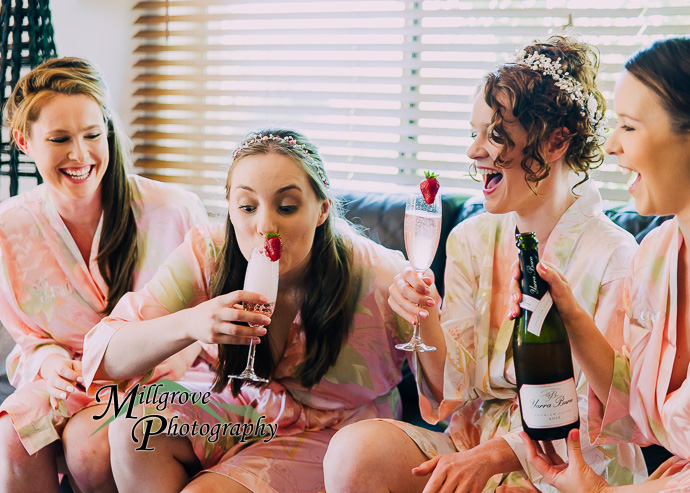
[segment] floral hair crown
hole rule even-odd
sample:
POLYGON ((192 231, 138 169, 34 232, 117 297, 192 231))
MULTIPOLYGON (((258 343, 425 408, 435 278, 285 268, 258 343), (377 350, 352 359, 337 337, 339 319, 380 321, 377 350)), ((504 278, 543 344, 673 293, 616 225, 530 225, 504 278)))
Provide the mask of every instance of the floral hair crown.
MULTIPOLYGON (((564 72, 561 65, 561 57, 554 60, 542 53, 534 52, 527 54, 525 50, 516 52, 515 63, 529 68, 546 76, 551 76, 556 86, 568 94, 572 100, 578 104, 582 116, 588 118, 590 128, 594 134, 603 137, 606 121, 602 112, 598 107, 598 103, 593 93, 585 95, 582 84, 566 71, 564 72)), ((595 137, 588 137, 587 142, 591 142, 595 137)))
POLYGON ((281 137, 273 134, 257 134, 252 137, 244 141, 233 153, 234 159, 244 149, 248 148, 256 144, 264 143, 268 141, 274 141, 280 144, 297 149, 305 154, 309 163, 315 168, 319 176, 326 187, 330 187, 322 164, 318 163, 311 157, 310 153, 305 144, 301 144, 292 136, 281 137))

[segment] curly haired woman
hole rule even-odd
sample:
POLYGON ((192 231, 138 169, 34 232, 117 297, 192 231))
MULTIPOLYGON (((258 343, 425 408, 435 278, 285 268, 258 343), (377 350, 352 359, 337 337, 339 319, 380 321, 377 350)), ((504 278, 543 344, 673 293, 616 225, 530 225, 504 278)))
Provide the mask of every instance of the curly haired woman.
MULTIPOLYGON (((516 259, 515 230, 536 232, 541 257, 559 266, 565 273, 581 306, 594 318, 601 321, 620 316, 617 305, 625 273, 637 246, 633 238, 603 215, 601 198, 587 173, 603 160, 600 138, 605 102, 595 83, 599 57, 589 45, 570 38, 556 37, 525 47, 514 62, 505 64, 486 76, 482 89, 475 99, 471 119, 474 141, 467 153, 484 179, 485 209, 489 212, 461 222, 452 232, 447 243, 448 260, 445 275, 446 293, 442 311, 430 270, 422 282, 410 268, 398 275, 389 290, 391 308, 410 322, 421 317, 422 339, 440 350, 418 354, 417 377, 422 415, 429 423, 450 420, 445 434, 390 420, 373 420, 354 424, 340 431, 332 440, 325 461, 327 491, 456 491, 471 492, 503 490, 549 491, 550 487, 530 465, 518 433, 521 427, 511 346, 513 323, 508 317, 511 265, 516 259), (400 458, 380 469, 380 456, 400 458)), ((582 443, 589 462, 612 483, 625 484, 646 475, 640 450, 632 445, 595 447, 582 443)), ((581 371, 575 368, 581 413, 586 414, 587 383, 581 371)), ((614 346, 621 345, 621 333, 605 334, 614 346)))

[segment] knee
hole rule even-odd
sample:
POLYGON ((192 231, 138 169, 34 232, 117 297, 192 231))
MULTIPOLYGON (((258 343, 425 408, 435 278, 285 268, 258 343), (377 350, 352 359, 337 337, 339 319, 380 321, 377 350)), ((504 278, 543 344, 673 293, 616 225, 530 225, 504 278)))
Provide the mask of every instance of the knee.
POLYGON ((62 436, 65 459, 70 475, 78 486, 81 491, 105 491, 106 486, 112 483, 112 474, 110 464, 110 448, 106 430, 101 430, 94 434, 94 422, 89 416, 84 419, 72 418, 67 425, 62 436))
POLYGON ((20 439, 18 434, 13 425, 10 417, 7 413, 3 413, 0 417, 0 456, 15 468, 21 468, 25 465, 30 465, 30 456, 24 447, 20 439))
POLYGON ((122 458, 133 454, 136 448, 136 444, 142 437, 135 425, 138 420, 134 419, 129 419, 125 416, 120 416, 111 422, 108 426, 107 433, 110 450, 110 454, 116 458, 122 458))
POLYGON ((324 460, 324 473, 326 488, 328 492, 362 491, 366 490, 365 484, 360 484, 365 478, 371 478, 370 474, 380 468, 382 457, 390 457, 391 451, 387 450, 385 438, 386 427, 391 426, 378 420, 372 420, 355 423, 342 428, 334 435, 330 442, 324 460))

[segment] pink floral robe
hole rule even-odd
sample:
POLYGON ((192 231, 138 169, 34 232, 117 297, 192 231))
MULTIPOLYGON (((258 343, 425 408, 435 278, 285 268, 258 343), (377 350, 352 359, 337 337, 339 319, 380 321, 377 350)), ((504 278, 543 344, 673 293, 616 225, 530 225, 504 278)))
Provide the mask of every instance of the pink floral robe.
MULTIPOLYGON (((429 458, 445 453, 468 450, 495 437, 503 437, 514 451, 528 477, 513 472, 505 477, 498 475, 487 483, 487 490, 493 491, 499 483, 517 489, 535 490, 531 482, 541 491, 555 491, 528 462, 526 450, 517 434, 522 428, 516 392, 515 372, 512 356, 512 338, 514 322, 508 320, 510 268, 519 255, 515 242, 516 217, 514 213, 499 215, 485 214, 463 221, 452 231, 447 243, 448 257, 445 276, 446 293, 441 318, 447 349, 442 403, 436 402, 421 372, 417 372, 422 417, 432 424, 448 418, 449 426, 445 433, 434 432, 404 423, 395 423, 409 435, 429 458)), ((555 264, 567 277, 579 302, 595 320, 602 322, 624 317, 618 305, 624 278, 637 245, 631 235, 611 222, 603 213, 600 195, 591 182, 587 182, 576 191, 581 195, 562 216, 544 246, 542 258, 555 264)), ((582 446, 585 459, 612 484, 628 484, 646 477, 646 469, 640 448, 627 444, 618 446, 592 447, 585 438, 582 446)), ((575 379, 577 383, 583 438, 587 405, 587 385, 584 375, 576 365, 575 379)), ((606 332, 606 338, 619 348, 622 343, 622 332, 606 332)), ((566 457, 565 440, 554 442, 562 456, 566 457)))
MULTIPOLYGON (((400 252, 389 250, 361 236, 348 234, 347 239, 352 245, 355 282, 359 284, 358 299, 350 334, 336 362, 317 385, 310 389, 304 388, 295 376, 295 369, 304 359, 305 341, 300 316, 296 317, 288 334, 285 351, 278 362, 271 383, 265 388, 244 385, 238 398, 233 398, 229 390, 213 395, 212 401, 233 405, 246 405, 253 408, 269 422, 278 425, 277 437, 270 441, 255 440, 242 444, 228 433, 214 444, 200 436, 190 436, 197 456, 208 471, 224 475, 257 492, 313 492, 322 490, 324 486, 322 462, 330 439, 337 430, 350 423, 373 417, 398 417, 400 408, 399 395, 396 385, 401 381, 401 366, 407 354, 393 347, 411 336, 411 326, 391 311, 387 303, 388 289, 395 275, 405 268, 406 261, 400 252)), ((198 227, 191 230, 185 242, 171 257, 144 290, 126 295, 113 312, 88 334, 85 347, 84 374, 88 384, 98 368, 112 335, 127 321, 151 319, 197 305, 209 299, 209 284, 215 269, 216 258, 224 240, 224 226, 198 227)), ((180 422, 217 423, 217 419, 195 405, 172 407, 180 422)), ((227 422, 243 423, 248 420, 220 406, 211 406, 227 422)), ((180 382, 191 391, 203 392, 210 387, 188 382, 180 382)))
POLYGON ((673 476, 663 492, 690 491, 690 377, 686 379, 678 389, 668 394, 669 383, 676 353, 678 305, 678 259, 683 240, 678 221, 674 218, 652 231, 642 242, 627 279, 623 298, 626 314, 624 326, 625 346, 616 353, 613 378, 607 403, 603 405, 590 389, 589 412, 589 434, 594 443, 634 442, 645 445, 652 443, 661 445, 675 455, 661 466, 650 479, 662 476, 673 476))
MULTIPOLYGON (((102 218, 95 235, 88 265, 85 261, 53 203, 46 185, 40 186, 0 204, 0 320, 18 344, 7 358, 7 371, 11 383, 18 389, 1 404, 0 411, 8 413, 27 451, 32 454, 59 438, 66 421, 78 411, 95 402, 80 388, 63 401, 59 401, 59 410, 52 409, 44 380, 39 377, 40 366, 46 357, 57 354, 73 359, 82 359, 84 335, 100 321, 107 302, 107 288, 96 262, 102 218)), ((138 230, 137 242, 140 258, 136 267, 134 288, 139 289, 150 279, 165 259, 183 240, 185 234, 194 224, 207 222, 206 211, 197 196, 174 186, 131 175, 129 179, 133 192, 133 208, 138 230)))

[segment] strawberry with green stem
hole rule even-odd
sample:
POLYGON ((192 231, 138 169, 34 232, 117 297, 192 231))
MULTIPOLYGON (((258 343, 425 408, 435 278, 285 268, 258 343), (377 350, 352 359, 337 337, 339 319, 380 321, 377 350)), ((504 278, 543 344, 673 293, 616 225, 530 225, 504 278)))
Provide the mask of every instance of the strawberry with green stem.
POLYGON ((282 242, 280 234, 272 233, 268 233, 265 240, 264 247, 265 252, 269 259, 274 262, 280 259, 282 251, 282 242))
POLYGON ((430 205, 433 204, 440 187, 440 185, 436 177, 439 176, 432 172, 426 171, 425 174, 425 179, 420 184, 420 189, 426 203, 430 205))

